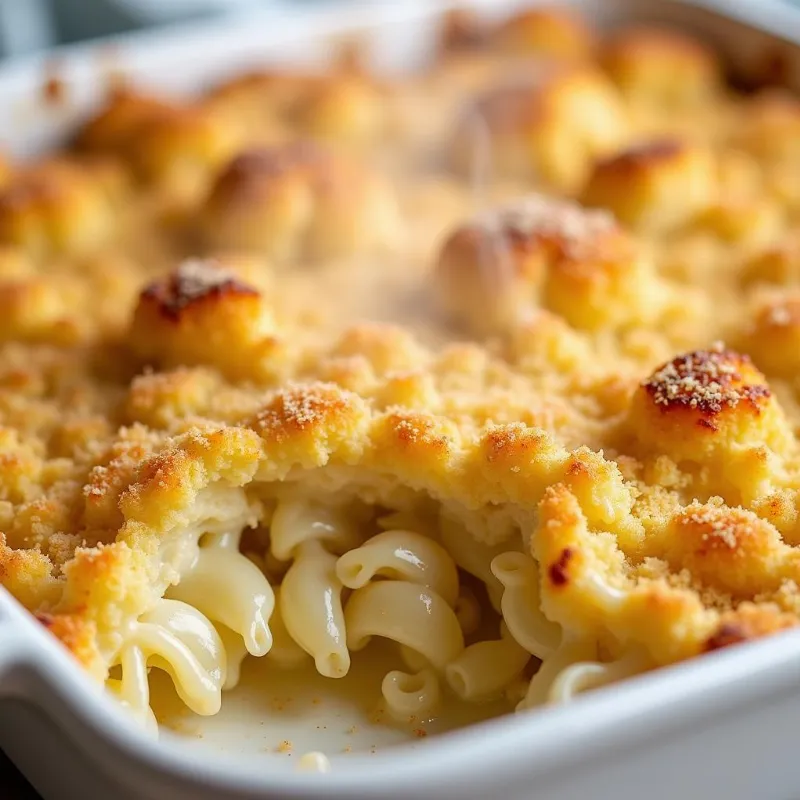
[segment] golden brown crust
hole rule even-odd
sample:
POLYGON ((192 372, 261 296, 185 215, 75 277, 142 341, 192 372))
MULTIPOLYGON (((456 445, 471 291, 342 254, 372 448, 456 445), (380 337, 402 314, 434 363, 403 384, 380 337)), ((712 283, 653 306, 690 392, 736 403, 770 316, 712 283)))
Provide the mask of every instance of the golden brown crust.
POLYGON ((783 579, 792 577, 791 560, 785 559, 789 551, 774 527, 750 512, 694 503, 678 514, 672 521, 667 535, 668 551, 665 555, 676 570, 687 569, 695 580, 722 593, 745 599, 776 591, 783 579), (783 559, 790 569, 784 572, 776 568, 783 559))
POLYGON ((790 94, 773 90, 764 92, 758 95, 744 108, 740 125, 737 129, 737 136, 739 144, 764 162, 788 165, 796 165, 800 154, 798 143, 798 133, 800 133, 800 103, 796 97, 790 94))
POLYGON ((251 376, 256 379, 277 370, 281 345, 274 335, 276 326, 269 308, 258 291, 239 280, 236 274, 214 261, 191 260, 183 263, 163 280, 152 283, 143 290, 131 326, 131 340, 135 353, 146 363, 163 367, 206 364, 215 367, 232 378, 251 376))
POLYGON ((179 574, 187 532, 227 524, 232 532, 265 519, 276 497, 288 493, 386 509, 436 525, 437 515, 487 545, 525 541, 538 561, 544 612, 571 637, 589 637, 610 654, 636 647, 659 665, 797 625, 800 532, 796 288, 800 261, 793 235, 800 195, 792 186, 796 100, 723 93, 716 60, 702 46, 653 32, 627 32, 605 43, 598 61, 585 27, 565 12, 533 10, 501 25, 462 26, 460 50, 445 55, 430 73, 383 86, 363 70, 248 75, 192 102, 124 92, 80 132, 75 154, 0 171, 0 580, 102 681, 119 651, 128 625, 152 608, 179 574), (461 179, 443 164, 456 107, 471 99, 486 123, 465 122, 455 143, 461 179), (532 183, 584 198, 584 206, 540 198, 516 202, 532 183), (297 143, 300 135, 337 144, 336 152, 297 143), (462 94, 487 82, 496 88, 483 100, 462 94), (522 51, 537 55, 541 70, 512 57, 522 51), (398 201, 407 235, 397 235, 398 201), (594 202, 617 215, 586 210, 594 202))
POLYGON ((570 203, 553 201, 537 195, 532 195, 514 204, 478 218, 456 230, 443 245, 436 267, 435 286, 441 305, 447 314, 478 333, 513 329, 536 307, 541 306, 561 316, 576 327, 592 329, 624 326, 654 313, 648 294, 654 277, 650 275, 634 244, 617 226, 612 216, 600 211, 588 211, 570 203))
POLYGON ((77 615, 53 615, 46 612, 36 614, 37 621, 59 640, 94 677, 103 678, 105 667, 100 656, 97 652, 96 641, 96 626, 77 615))
POLYGON ((564 59, 586 59, 591 57, 595 44, 595 35, 584 18, 571 9, 559 6, 527 9, 514 15, 499 25, 489 38, 490 45, 502 52, 514 55, 532 55, 564 59))
POLYGON ((251 122, 266 116, 281 116, 290 112, 298 96, 304 92, 307 84, 314 79, 306 73, 262 70, 249 72, 238 75, 213 88, 206 96, 205 101, 208 106, 220 110, 230 109, 231 117, 245 117, 251 122))
MULTIPOLYGON (((625 482, 615 463, 583 447, 571 452, 543 430, 519 422, 472 427, 480 409, 462 405, 460 423, 445 410, 456 396, 448 386, 465 386, 476 376, 473 352, 457 347, 429 362, 430 354, 410 342, 401 345, 397 332, 379 327, 349 333, 320 358, 316 370, 323 372, 327 363, 364 354, 371 368, 349 391, 332 383, 300 382, 282 387, 251 411, 243 402, 239 425, 190 431, 173 439, 162 436, 126 448, 90 477, 84 492, 93 510, 93 525, 122 526, 117 543, 97 552, 78 550, 67 564, 68 583, 57 614, 76 614, 77 607, 93 610, 85 618, 98 626, 98 641, 108 642, 114 628, 98 575, 126 576, 114 595, 125 609, 143 608, 147 605, 148 565, 133 553, 146 551, 145 542, 162 537, 208 480, 277 482, 302 471, 309 486, 332 486, 402 509, 422 492, 445 504, 477 536, 491 542, 507 535, 511 527, 528 520, 539 497, 544 497, 535 541, 537 556, 547 568, 546 610, 573 630, 607 629, 645 644, 661 662, 700 652, 722 622, 723 613, 706 609, 690 587, 676 587, 641 570, 631 575, 621 553, 640 553, 643 521, 634 515, 635 487, 625 482), (434 379, 426 400, 426 411, 402 405, 406 387, 396 381, 397 370, 413 370, 416 363, 434 379), (626 595, 625 606, 611 614, 592 592, 590 575, 599 575, 626 595), (90 601, 76 592, 86 586, 96 586, 90 601), (583 525, 612 534, 579 533, 583 525), (371 398, 381 398, 382 411, 374 407, 371 398)), ((184 412, 158 419, 168 429, 182 424, 185 413, 216 414, 209 396, 226 390, 214 378, 183 371, 154 396, 155 383, 136 388, 136 408, 167 408, 181 394, 184 412)), ((727 371, 721 398, 701 396, 703 411, 719 422, 728 411, 753 404, 763 409, 757 374, 742 358, 718 354, 700 360, 701 366, 734 364, 737 378, 727 371)), ((685 555, 662 549, 655 556, 680 563, 720 590, 732 588, 733 574, 718 575, 711 561, 691 549, 687 533, 685 555)), ((5 559, 3 582, 23 597, 25 581, 33 581, 39 594, 47 584, 33 578, 37 570, 51 568, 32 552, 26 565, 5 559)), ((230 297, 219 288, 230 284, 215 280, 210 295, 192 290, 178 317, 230 297)), ((776 532, 766 523, 740 513, 743 542, 751 520, 776 548, 776 532)), ((677 515, 672 525, 700 525, 700 512, 690 509, 677 515)), ((675 412, 686 411, 692 403, 680 392, 675 412)), ((761 565, 762 543, 745 558, 761 565)), ((736 592, 750 598, 750 584, 736 584, 736 592)), ((659 540, 674 544, 682 538, 668 533, 659 540)), ((30 604, 49 611, 44 598, 30 604)), ((654 392, 666 380, 650 380, 654 392)), ((508 401, 498 397, 498 410, 508 401)), ((701 529, 693 541, 703 542, 701 529)), ((164 296, 165 288, 150 296, 164 296)))
POLYGON ((535 554, 543 564, 550 565, 542 587, 545 611, 566 624, 573 625, 577 619, 583 633, 589 633, 598 622, 602 629, 610 628, 616 638, 632 637, 647 644, 659 664, 796 626, 798 618, 780 607, 781 587, 796 578, 797 560, 792 550, 782 543, 776 530, 753 514, 715 504, 693 504, 668 520, 656 538, 668 546, 648 558, 625 558, 633 552, 623 538, 591 529, 574 496, 562 485, 547 490, 540 508, 539 536, 533 540, 535 554), (605 607, 601 620, 583 612, 586 604, 605 607), (663 580, 670 568, 678 570, 670 581, 663 580))
POLYGON ((711 430, 716 427, 715 419, 726 412, 741 406, 746 409, 744 413, 758 415, 769 400, 770 393, 761 376, 752 366, 747 358, 731 351, 716 350, 698 351, 679 357, 657 370, 642 386, 651 403, 667 414, 681 414, 685 411, 690 411, 697 425, 711 430))
POLYGON ((55 160, 18 171, 0 192, 0 242, 26 250, 35 259, 50 258, 64 254, 71 255, 89 252, 106 244, 114 232, 119 201, 124 189, 124 179, 111 163, 83 163, 64 160, 55 160))
POLYGON ((383 96, 379 88, 361 75, 345 73, 333 79, 323 78, 313 83, 293 111, 292 120, 302 134, 327 141, 344 143, 357 146, 372 142, 385 132, 387 123, 383 96))
POLYGON ((342 257, 383 248, 393 241, 398 231, 398 216, 391 190, 380 178, 361 166, 308 142, 299 141, 285 146, 247 151, 238 155, 219 174, 205 203, 200 224, 202 234, 211 247, 253 250, 280 261, 298 261, 342 257))
POLYGON ((468 173, 480 155, 476 150, 487 131, 491 136, 492 167, 502 175, 529 180, 550 189, 569 192, 581 186, 593 160, 619 146, 625 134, 625 113, 616 91, 604 75, 592 67, 544 66, 536 80, 499 86, 478 100, 462 117, 453 144, 454 163, 461 172, 468 173))
POLYGON ((641 453, 660 453, 692 472, 694 464, 701 469, 692 477, 696 488, 731 499, 750 502, 770 491, 782 458, 794 447, 794 437, 783 411, 763 376, 747 357, 730 350, 718 348, 696 351, 678 357, 657 369, 635 392, 629 413, 631 430, 637 438, 636 448, 641 453))
POLYGON ((766 607, 753 604, 742 604, 737 610, 723 615, 718 627, 706 642, 706 649, 710 651, 749 641, 795 627, 797 623, 797 619, 793 614, 782 612, 776 607, 766 607))
POLYGON ((789 287, 800 285, 800 235, 793 231, 786 235, 775 240, 766 247, 756 252, 747 259, 743 267, 741 276, 744 284, 748 286, 760 283, 789 287))
POLYGON ((2 154, 0 154, 0 187, 1 187, 8 183, 13 173, 13 167, 10 161, 2 154))
POLYGON ((663 139, 641 143, 600 161, 595 165, 582 194, 582 202, 589 206, 609 209, 624 223, 638 230, 655 234, 664 233, 691 222, 710 205, 717 193, 717 185, 714 161, 706 149, 675 139, 663 139))
POLYGON ((444 15, 439 36, 439 50, 445 56, 462 53, 489 52, 511 57, 532 56, 539 58, 563 60, 583 60, 591 58, 597 42, 595 33, 585 19, 571 9, 558 6, 544 6, 520 11, 496 24, 491 24, 469 9, 454 9, 444 15))
POLYGON ((79 147, 89 152, 112 154, 124 160, 139 177, 149 183, 180 194, 197 192, 205 186, 215 168, 231 155, 239 141, 239 132, 222 118, 209 110, 127 90, 113 93, 104 109, 80 131, 77 141, 79 147))
POLYGON ((486 44, 489 32, 488 27, 484 21, 472 10, 463 8, 449 10, 443 14, 439 32, 438 45, 439 54, 445 57, 454 53, 476 50, 486 44))
POLYGON ((283 130, 293 137, 307 137, 348 145, 362 145, 373 142, 386 131, 387 124, 383 94, 373 79, 359 72, 345 70, 330 74, 273 71, 261 71, 239 76, 217 87, 206 100, 206 106, 234 124, 257 123, 273 131, 283 130))
POLYGON ((633 27, 624 29, 609 39, 602 49, 600 60, 607 72, 624 93, 636 101, 668 107, 694 106, 712 99, 721 85, 721 70, 718 56, 702 43, 673 29, 653 27, 633 27))
POLYGON ((119 154, 128 152, 133 148, 140 130, 155 120, 174 111, 175 105, 166 99, 146 94, 125 87, 112 93, 102 109, 80 129, 76 142, 79 148, 94 152, 102 152, 119 154))
POLYGON ((233 274, 203 262, 187 262, 167 277, 166 282, 152 284, 145 289, 142 295, 143 304, 154 305, 162 315, 176 323, 202 305, 225 303, 227 298, 240 297, 253 297, 258 295, 255 289, 244 284, 233 274))
POLYGON ((743 344, 761 369, 767 374, 792 378, 800 367, 800 296, 794 294, 782 295, 764 303, 757 309, 751 329, 744 331, 743 344))
POLYGON ((9 281, 0 285, 0 341, 15 340, 71 343, 81 338, 80 323, 73 317, 73 309, 81 294, 81 287, 66 281, 47 280, 43 278, 35 278, 23 281, 9 281))

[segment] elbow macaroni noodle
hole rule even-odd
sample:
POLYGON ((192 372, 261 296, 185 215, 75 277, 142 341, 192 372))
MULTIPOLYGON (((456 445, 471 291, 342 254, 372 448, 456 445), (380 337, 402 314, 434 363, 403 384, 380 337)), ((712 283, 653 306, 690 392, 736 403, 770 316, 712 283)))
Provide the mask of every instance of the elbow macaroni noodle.
POLYGON ((248 649, 242 637, 238 633, 220 624, 217 628, 226 656, 226 670, 225 679, 222 687, 223 691, 231 690, 238 685, 241 673, 241 666, 248 653, 248 649))
POLYGON ((388 713, 397 721, 404 722, 410 719, 424 719, 433 715, 440 702, 440 687, 438 677, 432 669, 423 669, 415 673, 408 673, 398 670, 389 671, 383 679, 381 689, 388 713))
POLYGON ((460 590, 454 606, 454 611, 465 636, 469 636, 475 633, 480 627, 482 614, 480 603, 472 590, 468 587, 462 586, 460 590))
POLYGON ((455 608, 459 598, 459 583, 456 565, 446 550, 434 540, 408 530, 388 530, 373 537, 358 549, 342 556, 337 563, 337 573, 344 584, 354 590, 345 610, 349 646, 356 651, 364 647, 372 636, 379 635, 397 642, 405 650, 405 660, 415 662, 420 669, 412 674, 395 670, 388 673, 382 682, 382 695, 389 714, 397 720, 420 719, 431 714, 438 704, 440 691, 438 674, 464 649, 464 635, 455 608), (379 576, 389 579, 375 581, 379 576))
MULTIPOLYGON (((546 618, 540 604, 539 570, 534 559, 507 543, 490 547, 475 541, 453 521, 441 518, 438 533, 421 523, 421 531, 393 527, 364 538, 369 526, 355 524, 345 510, 290 498, 279 501, 269 521, 269 549, 264 555, 239 553, 241 531, 221 531, 213 524, 201 536, 191 532, 182 543, 181 577, 155 606, 132 625, 117 656, 114 674, 107 682, 108 689, 150 730, 158 730, 150 705, 148 669, 159 668, 168 672, 181 699, 197 714, 212 714, 219 710, 222 692, 237 685, 242 662, 247 655, 265 656, 283 669, 291 669, 312 658, 320 675, 336 679, 348 673, 352 653, 364 649, 374 636, 396 642, 404 668, 388 671, 381 683, 382 703, 390 717, 399 722, 432 718, 443 707, 445 689, 464 701, 479 702, 505 696, 523 710, 551 702, 571 700, 578 693, 644 671, 649 665, 640 652, 623 652, 616 660, 601 661, 595 641, 563 639, 560 626, 546 618), (490 605, 500 613, 500 638, 480 638, 487 614, 473 588, 459 581, 459 568, 482 581, 490 605), (264 573, 279 583, 271 587, 264 573), (539 665, 530 678, 530 664, 539 665)), ((412 521, 412 516, 398 512, 381 518, 377 525, 412 521)))
POLYGON ((364 545, 339 557, 336 569, 337 575, 344 585, 352 589, 360 589, 376 576, 404 580, 426 586, 435 591, 451 606, 455 605, 458 594, 458 576, 455 564, 445 549, 433 540, 414 532, 402 530, 389 530, 372 537, 364 545))
POLYGON ((311 540, 325 542, 333 552, 344 553, 360 545, 359 532, 343 514, 323 505, 312 505, 307 502, 287 500, 278 504, 270 523, 270 554, 279 561, 288 561, 296 550, 303 542, 311 540))
POLYGON ((436 592, 407 581, 378 581, 354 592, 348 602, 345 613, 348 645, 354 650, 359 650, 366 646, 372 636, 382 636, 397 642, 423 655, 436 669, 441 670, 464 649, 463 635, 454 611, 436 592))
POLYGON ((537 566, 533 559, 521 553, 509 552, 497 556, 491 563, 491 571, 503 586, 501 605, 502 615, 514 639, 531 653, 541 660, 548 658, 557 648, 561 635, 559 626, 549 621, 541 610, 539 594, 539 578, 537 566))
POLYGON ((513 639, 504 627, 502 638, 496 640, 476 642, 468 647, 453 661, 446 668, 445 673, 448 684, 455 693, 463 699, 473 701, 487 700, 500 695, 524 670, 531 658, 531 654, 513 639))
POLYGON ((564 668, 552 683, 547 699, 554 702, 564 702, 573 699, 575 695, 583 691, 611 683, 634 675, 645 670, 649 666, 647 658, 641 653, 631 650, 619 659, 606 663, 596 661, 590 662, 576 662, 564 668))
POLYGON ((503 591, 502 586, 492 571, 491 564, 494 557, 503 553, 511 547, 507 544, 492 546, 479 542, 472 538, 460 525, 443 515, 441 521, 441 538, 443 544, 459 568, 479 579, 486 587, 490 602, 496 611, 500 609, 500 601, 503 591))
POLYGON ((201 550, 194 568, 179 584, 168 592, 168 596, 192 605, 214 622, 222 623, 242 637, 247 651, 256 656, 266 655, 272 644, 268 623, 274 603, 273 594, 263 575, 253 563, 236 552, 214 548, 201 550))
POLYGON ((282 593, 282 587, 278 585, 275 589, 275 606, 271 622, 271 627, 273 639, 273 645, 266 657, 284 669, 290 669, 298 666, 311 657, 292 637, 286 626, 284 619, 282 593))
POLYGON ((182 560, 185 565, 179 580, 153 608, 133 623, 117 656, 117 667, 122 677, 108 681, 110 690, 143 721, 148 729, 155 730, 155 720, 149 707, 150 697, 147 675, 149 668, 161 668, 169 674, 180 697, 191 710, 202 715, 214 714, 220 709, 222 689, 235 687, 241 662, 247 652, 257 656, 264 656, 272 644, 269 623, 274 604, 273 592, 265 577, 250 560, 239 552, 240 530, 235 532, 187 532, 179 544, 184 554, 182 560))
POLYGON ((294 562, 286 574, 282 584, 282 609, 283 621, 290 636, 304 651, 313 657, 318 672, 326 677, 339 678, 347 674, 350 664, 350 657, 345 632, 345 619, 341 597, 343 587, 336 574, 336 557, 327 551, 320 542, 312 540, 299 545, 294 562))

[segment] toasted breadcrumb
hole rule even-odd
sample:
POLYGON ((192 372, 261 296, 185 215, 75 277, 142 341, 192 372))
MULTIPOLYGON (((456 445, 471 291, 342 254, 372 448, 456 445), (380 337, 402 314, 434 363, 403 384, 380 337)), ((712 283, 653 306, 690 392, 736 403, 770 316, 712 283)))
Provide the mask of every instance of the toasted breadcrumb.
POLYGON ((494 547, 522 533, 540 567, 542 609, 568 633, 641 649, 661 665, 794 626, 800 618, 800 396, 799 250, 796 232, 800 194, 785 176, 798 174, 800 102, 786 95, 740 96, 722 85, 718 58, 702 43, 653 29, 633 29, 601 42, 584 21, 544 10, 492 25, 453 17, 444 48, 428 73, 389 83, 356 72, 264 73, 240 77, 191 102, 121 91, 80 133, 71 153, 32 165, 0 164, 0 582, 101 681, 107 678, 127 625, 150 610, 180 576, 176 543, 185 531, 209 524, 255 527, 281 492, 294 491, 411 520, 440 513, 478 541, 494 547), (494 150, 481 152, 463 111, 463 100, 483 114, 494 150), (516 79, 520 52, 538 55, 542 74, 521 87, 516 79), (755 236, 748 226, 752 209, 777 209, 755 236))

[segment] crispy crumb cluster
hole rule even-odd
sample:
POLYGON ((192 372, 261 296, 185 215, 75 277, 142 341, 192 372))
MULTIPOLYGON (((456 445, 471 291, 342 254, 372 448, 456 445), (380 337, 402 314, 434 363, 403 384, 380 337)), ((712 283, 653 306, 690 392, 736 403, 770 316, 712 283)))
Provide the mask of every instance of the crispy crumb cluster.
POLYGON ((220 116, 200 106, 138 93, 130 90, 113 92, 107 104, 94 119, 90 120, 79 134, 77 145, 84 152, 114 155, 123 158, 137 177, 145 182, 179 194, 199 192, 207 183, 214 170, 234 152, 240 137, 239 132, 220 116))
POLYGON ((125 199, 125 177, 114 163, 93 161, 86 163, 64 159, 60 159, 21 169, 11 176, 0 191, 0 242, 25 250, 35 259, 50 259, 63 255, 80 255, 98 249, 112 237, 118 221, 119 206, 125 199))
POLYGON ((172 366, 202 364, 212 364, 224 374, 234 378, 258 378, 274 364, 280 345, 273 335, 275 328, 274 315, 261 293, 238 278, 235 272, 216 262, 190 260, 184 262, 163 279, 150 284, 142 292, 130 327, 131 346, 134 353, 151 366, 172 366))
POLYGON ((682 140, 662 139, 638 144, 597 162, 582 194, 582 202, 589 206, 609 209, 625 224, 635 229, 653 233, 664 233, 688 223, 710 205, 717 196, 717 178, 712 157, 706 150, 682 140))
POLYGON ((796 291, 782 294, 764 300, 756 309, 751 327, 743 331, 742 344, 752 356, 756 364, 768 375, 774 375, 791 380, 800 366, 800 297, 796 291))
POLYGON ((572 10, 564 7, 553 6, 529 9, 521 12, 500 23, 494 31, 489 32, 487 38, 491 47, 504 54, 521 55, 529 55, 568 59, 585 59, 591 57, 596 43, 596 34, 583 18, 572 10))
POLYGON ((628 95, 647 102, 666 111, 686 105, 695 105, 711 99, 721 88, 720 62, 715 53, 699 42, 677 30, 640 27, 631 27, 613 35, 603 45, 600 60, 605 69, 618 86, 628 95))
POLYGON ((623 103, 610 80, 594 66, 582 65, 544 64, 532 70, 532 77, 523 77, 491 88, 463 112, 454 136, 452 154, 456 167, 466 175, 474 169, 477 159, 488 158, 494 171, 501 176, 534 178, 551 191, 570 192, 581 186, 595 158, 610 153, 625 140, 625 117, 623 103), (485 155, 480 151, 483 146, 489 152, 485 155))
POLYGON ((319 259, 353 255, 388 247, 399 233, 398 213, 392 191, 387 182, 364 166, 303 140, 268 149, 254 149, 238 154, 218 175, 201 211, 203 236, 212 247, 253 250, 275 260, 319 259))
POLYGON ((191 100, 117 91, 62 155, 29 164, 2 160, 0 179, 0 581, 102 681, 120 650, 124 632, 179 580, 184 532, 264 521, 278 495, 307 496, 450 520, 466 536, 493 547, 522 538, 539 565, 541 609, 570 636, 590 638, 610 653, 639 647, 653 664, 665 664, 794 626, 800 618, 800 383, 800 244, 792 227, 797 218, 798 100, 786 94, 738 95, 724 82, 717 57, 706 45, 672 31, 638 27, 604 38, 571 12, 540 8, 497 22, 452 15, 431 68, 392 82, 355 70, 260 72, 238 77, 191 100))
POLYGON ((663 299, 655 294, 658 281, 646 256, 608 213, 533 194, 497 210, 481 214, 454 232, 442 247, 436 268, 436 288, 441 306, 449 316, 479 334, 501 330, 513 330, 536 308, 543 307, 557 314, 578 329, 615 329, 655 318, 663 299))
POLYGON ((630 423, 638 439, 637 448, 641 454, 656 451, 662 459, 669 459, 686 472, 700 495, 717 494, 740 503, 745 497, 751 501, 772 487, 781 472, 784 458, 794 448, 794 437, 790 425, 764 377, 746 356, 718 347, 685 354, 660 367, 637 388, 630 409, 630 423))
POLYGON ((259 125, 269 133, 283 132, 293 138, 311 138, 342 146, 359 147, 373 143, 382 135, 387 134, 388 118, 382 89, 376 81, 356 70, 341 70, 327 74, 321 74, 279 71, 260 71, 238 76, 218 86, 211 92, 204 105, 229 121, 232 126, 259 125))
POLYGON ((754 409, 770 395, 768 388, 758 382, 751 384, 744 381, 742 373, 749 371, 746 359, 734 353, 716 350, 712 351, 697 351, 677 358, 657 370, 643 385, 652 402, 667 409, 680 408, 696 410, 706 417, 717 415, 727 409, 733 409, 740 403, 749 403, 754 409))

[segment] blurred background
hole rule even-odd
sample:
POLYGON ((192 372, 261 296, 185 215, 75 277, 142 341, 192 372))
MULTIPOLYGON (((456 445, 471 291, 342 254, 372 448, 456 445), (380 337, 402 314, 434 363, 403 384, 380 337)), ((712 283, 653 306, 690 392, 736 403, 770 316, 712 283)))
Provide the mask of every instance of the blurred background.
POLYGON ((244 13, 254 10, 273 10, 278 14, 300 3, 309 4, 322 0, 0 0, 0 56, 5 58, 44 49, 57 44, 98 37, 149 26, 220 14, 244 13))

